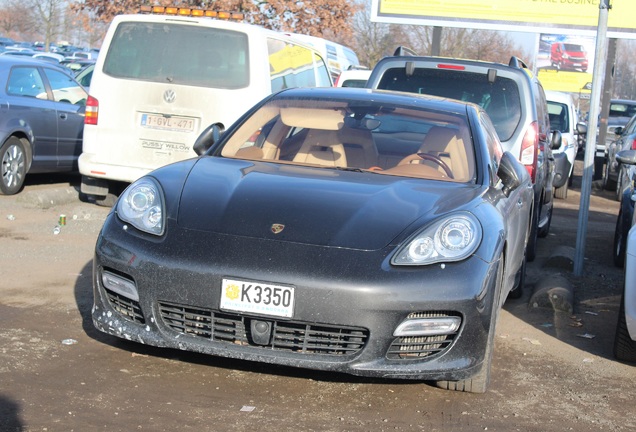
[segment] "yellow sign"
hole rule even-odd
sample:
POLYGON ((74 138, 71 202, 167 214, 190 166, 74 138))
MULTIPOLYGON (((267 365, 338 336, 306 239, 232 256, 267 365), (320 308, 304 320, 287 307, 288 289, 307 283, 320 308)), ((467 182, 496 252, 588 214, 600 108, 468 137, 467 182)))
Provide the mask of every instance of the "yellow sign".
POLYGON ((538 78, 544 88, 544 89, 572 93, 590 93, 590 89, 586 88, 586 84, 592 82, 592 73, 585 73, 566 71, 542 69, 539 69, 538 74, 538 78))
MULTIPOLYGON (((373 0, 372 21, 445 26, 458 26, 506 30, 529 31, 552 31, 584 33, 595 31, 598 25, 599 7, 601 0, 373 0)), ((611 0, 608 15, 608 35, 612 37, 636 38, 636 0, 611 0)))

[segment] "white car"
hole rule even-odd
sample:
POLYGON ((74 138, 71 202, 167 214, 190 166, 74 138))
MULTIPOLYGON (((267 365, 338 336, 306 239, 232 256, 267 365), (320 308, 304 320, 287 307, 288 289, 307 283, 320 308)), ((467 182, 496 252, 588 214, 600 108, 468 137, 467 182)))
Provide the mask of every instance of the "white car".
POLYGON ((355 87, 364 88, 369 77, 371 73, 371 70, 365 69, 349 69, 341 72, 334 85, 336 87, 355 87))
POLYGON ((628 235, 625 262, 625 277, 624 292, 622 297, 614 345, 614 354, 617 359, 630 362, 636 362, 636 225, 632 225, 628 235))
POLYGON ((555 188, 554 193, 555 197, 565 199, 567 195, 568 188, 571 184, 572 177, 575 159, 578 152, 578 140, 576 126, 578 122, 578 116, 572 96, 567 93, 545 90, 550 121, 551 129, 561 131, 562 143, 559 149, 554 149, 552 154, 565 153, 567 157, 567 161, 562 162, 569 166, 562 169, 556 168, 555 173, 567 173, 567 178, 557 178, 555 175, 555 188))

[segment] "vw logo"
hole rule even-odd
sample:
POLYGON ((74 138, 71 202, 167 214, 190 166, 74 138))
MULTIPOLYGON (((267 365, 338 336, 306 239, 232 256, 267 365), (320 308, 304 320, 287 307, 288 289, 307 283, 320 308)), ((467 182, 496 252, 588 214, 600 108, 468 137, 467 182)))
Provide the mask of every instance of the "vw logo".
POLYGON ((163 95, 163 98, 165 102, 170 103, 174 102, 175 98, 176 100, 176 95, 174 91, 170 89, 171 90, 166 90, 163 95))

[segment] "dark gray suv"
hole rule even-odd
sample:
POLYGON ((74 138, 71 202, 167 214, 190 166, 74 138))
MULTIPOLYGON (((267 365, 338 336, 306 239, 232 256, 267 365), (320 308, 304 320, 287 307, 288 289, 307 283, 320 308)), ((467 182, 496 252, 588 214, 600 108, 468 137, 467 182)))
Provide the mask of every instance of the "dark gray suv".
POLYGON ((561 145, 560 131, 551 131, 544 91, 539 81, 521 60, 513 57, 508 65, 497 63, 436 57, 405 56, 398 55, 381 59, 374 68, 367 82, 367 88, 391 90, 426 94, 472 102, 481 105, 490 116, 504 148, 516 156, 527 169, 532 179, 534 191, 532 219, 529 223, 527 260, 534 260, 536 253, 536 238, 547 236, 550 227, 553 207, 553 183, 555 176, 555 158, 551 151, 561 145))

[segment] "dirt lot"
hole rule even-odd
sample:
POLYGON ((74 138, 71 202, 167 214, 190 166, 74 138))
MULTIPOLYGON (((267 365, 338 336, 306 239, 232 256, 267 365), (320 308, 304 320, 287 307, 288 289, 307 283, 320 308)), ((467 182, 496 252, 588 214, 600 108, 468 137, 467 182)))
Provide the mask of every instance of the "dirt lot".
POLYGON ((78 179, 63 177, 34 177, 20 195, 0 199, 0 431, 168 430, 243 431, 519 431, 636 431, 634 407, 636 367, 613 360, 612 349, 623 273, 612 265, 611 249, 618 204, 610 194, 594 188, 591 202, 583 277, 574 277, 568 265, 548 258, 560 247, 576 247, 580 178, 576 178, 567 200, 558 200, 549 237, 539 240, 539 256, 528 268, 526 293, 520 300, 508 300, 499 323, 490 391, 483 395, 453 393, 419 382, 375 380, 234 361, 177 351, 157 349, 103 335, 91 326, 91 262, 95 239, 108 210, 70 198, 78 179), (573 314, 549 308, 533 308, 530 300, 533 288, 555 273, 566 279, 574 288, 573 314), (62 213, 68 221, 59 234, 52 233, 62 213))

